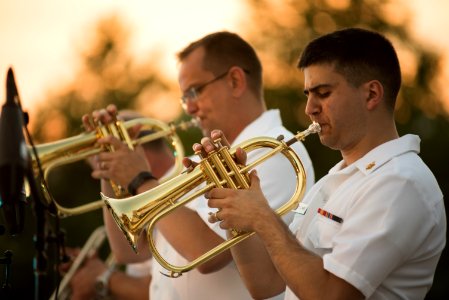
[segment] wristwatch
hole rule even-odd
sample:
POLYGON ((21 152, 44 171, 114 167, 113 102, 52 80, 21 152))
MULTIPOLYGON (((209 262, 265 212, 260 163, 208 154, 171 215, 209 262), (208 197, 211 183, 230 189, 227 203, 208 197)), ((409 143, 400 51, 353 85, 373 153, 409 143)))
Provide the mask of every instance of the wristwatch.
POLYGON ((140 172, 129 184, 127 188, 129 193, 134 196, 137 194, 137 189, 144 183, 149 180, 154 179, 158 179, 149 172, 145 171, 142 172, 140 172))
POLYGON ((115 266, 114 264, 109 267, 101 274, 96 278, 95 286, 95 290, 97 295, 96 299, 107 299, 109 295, 109 281, 110 277, 115 270, 115 266))

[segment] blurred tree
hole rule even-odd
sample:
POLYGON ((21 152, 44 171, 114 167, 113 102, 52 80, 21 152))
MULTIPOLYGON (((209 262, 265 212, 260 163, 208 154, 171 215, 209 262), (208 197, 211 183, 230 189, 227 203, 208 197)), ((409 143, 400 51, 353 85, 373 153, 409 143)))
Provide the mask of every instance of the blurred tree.
MULTIPOLYGON (((269 0, 248 0, 248 17, 242 20, 242 27, 246 29, 246 34, 258 50, 265 70, 265 95, 268 106, 280 108, 286 127, 293 130, 306 127, 310 121, 304 112, 306 99, 302 91, 303 85, 303 78, 295 67, 299 56, 305 45, 312 39, 329 32, 347 27, 360 27, 375 30, 387 36, 397 49, 402 69, 403 83, 396 109, 396 118, 400 134, 409 133, 416 133, 422 138, 421 155, 435 174, 445 195, 449 192, 448 171, 446 166, 449 143, 449 132, 448 113, 444 109, 436 85, 436 79, 439 73, 440 56, 431 49, 426 48, 413 39, 409 31, 410 15, 403 1, 385 0, 296 0, 283 1, 269 0)), ((341 158, 339 153, 321 146, 317 137, 311 137, 305 142, 314 163, 317 179, 321 178, 341 158)), ((433 287, 426 299, 440 299, 449 293, 447 282, 449 275, 448 265, 449 257, 447 249, 443 254, 438 267, 433 287)))
MULTIPOLYGON (((121 18, 115 14, 99 20, 94 30, 89 29, 85 30, 80 51, 80 68, 76 70, 73 81, 64 86, 59 86, 48 93, 46 99, 33 115, 36 119, 31 119, 32 136, 35 144, 54 141, 80 134, 83 130, 81 126, 81 116, 96 109, 103 108, 108 104, 113 103, 120 109, 134 109, 148 117, 161 118, 177 121, 175 118, 185 119, 179 103, 173 95, 173 86, 158 72, 159 62, 157 51, 148 54, 148 59, 143 62, 136 62, 130 51, 130 31, 121 18), (154 105, 158 102, 163 102, 165 106, 154 105)), ((89 166, 82 161, 57 168, 51 172, 48 182, 52 196, 63 206, 72 207, 99 199, 99 183, 91 179, 89 166)), ((33 299, 33 269, 32 258, 34 249, 32 236, 35 232, 35 219, 29 206, 24 233, 14 239, 4 236, 0 237, 2 249, 11 249, 14 253, 12 269, 14 275, 12 279, 13 295, 15 299, 33 299)), ((94 229, 102 223, 101 210, 61 219, 60 225, 66 233, 66 245, 81 247, 94 229)), ((48 297, 53 292, 55 280, 54 264, 55 260, 55 243, 50 240, 47 248, 48 264, 48 272, 46 285, 39 288, 48 290, 48 297)), ((55 218, 48 218, 49 235, 55 231, 51 227, 57 223, 55 218)), ((191 140, 198 140, 199 130, 196 137, 191 136, 187 143, 186 152, 190 150, 191 140)), ((184 133, 181 139, 189 139, 184 133)), ((4 297, 0 290, 0 298, 4 297)))
MULTIPOLYGON (((47 96, 46 100, 37 110, 36 118, 33 124, 33 135, 35 139, 45 141, 58 139, 76 134, 81 131, 81 116, 95 109, 102 108, 113 102, 120 109, 127 109, 145 110, 145 106, 158 99, 161 93, 167 93, 171 87, 158 71, 158 56, 156 52, 148 53, 149 61, 137 65, 130 52, 130 32, 118 16, 114 15, 101 19, 91 37, 87 36, 82 42, 84 47, 80 51, 80 68, 71 83, 58 89, 47 96)), ((175 110, 174 116, 180 114, 180 105, 175 110)), ((149 113, 156 116, 159 111, 153 111, 149 113)))

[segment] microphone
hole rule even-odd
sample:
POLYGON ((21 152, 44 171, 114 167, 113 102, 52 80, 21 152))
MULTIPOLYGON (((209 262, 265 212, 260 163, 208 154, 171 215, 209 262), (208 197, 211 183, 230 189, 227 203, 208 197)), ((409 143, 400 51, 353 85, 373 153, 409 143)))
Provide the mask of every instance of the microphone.
POLYGON ((24 186, 24 180, 29 162, 29 156, 23 133, 23 121, 24 116, 20 106, 19 97, 12 68, 9 68, 7 73, 6 88, 6 101, 2 108, 0 119, 0 207, 3 208, 3 213, 7 227, 11 235, 15 235, 22 232, 24 223, 24 209, 26 202, 26 196, 24 186))

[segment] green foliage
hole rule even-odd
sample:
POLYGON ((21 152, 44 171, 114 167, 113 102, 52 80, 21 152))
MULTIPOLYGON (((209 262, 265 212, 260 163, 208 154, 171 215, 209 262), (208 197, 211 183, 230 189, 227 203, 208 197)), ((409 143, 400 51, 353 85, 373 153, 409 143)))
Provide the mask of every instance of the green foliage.
MULTIPOLYGON (((400 134, 413 133, 421 136, 421 156, 434 173, 444 194, 449 194, 447 159, 449 147, 449 126, 447 112, 443 108, 439 94, 435 87, 435 80, 438 75, 440 56, 412 39, 409 31, 407 9, 399 1, 381 0, 297 0, 285 1, 263 0, 248 0, 251 12, 244 25, 249 31, 247 35, 261 54, 265 71, 266 88, 265 93, 268 106, 280 108, 286 127, 294 131, 305 128, 310 122, 304 113, 306 98, 302 93, 303 79, 295 68, 299 55, 306 44, 312 39, 326 33, 347 27, 360 27, 378 31, 390 38, 397 49, 403 70, 403 83, 396 109, 396 120, 400 134)), ((317 140, 308 138, 305 143, 314 164, 317 179, 321 178, 341 158, 339 153, 326 149, 317 140)), ((447 266, 449 262, 449 254, 447 249, 443 254, 438 267, 433 287, 425 299, 441 299, 449 293, 448 287, 444 284, 449 277, 447 266)), ((446 201, 446 210, 449 205, 446 201)))

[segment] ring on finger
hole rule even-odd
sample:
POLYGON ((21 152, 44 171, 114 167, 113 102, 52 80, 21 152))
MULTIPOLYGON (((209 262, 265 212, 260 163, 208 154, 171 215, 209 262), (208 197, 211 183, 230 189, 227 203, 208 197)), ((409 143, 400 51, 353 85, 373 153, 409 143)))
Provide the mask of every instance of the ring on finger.
POLYGON ((223 220, 219 218, 217 214, 219 211, 218 211, 214 213, 214 216, 217 221, 221 222, 223 220))

